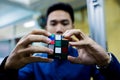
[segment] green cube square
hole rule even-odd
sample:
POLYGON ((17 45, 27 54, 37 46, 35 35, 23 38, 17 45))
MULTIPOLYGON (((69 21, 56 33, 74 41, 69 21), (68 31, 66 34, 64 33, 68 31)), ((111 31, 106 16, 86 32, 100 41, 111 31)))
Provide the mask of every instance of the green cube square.
POLYGON ((56 40, 55 42, 55 46, 60 47, 61 47, 61 41, 60 40, 56 40))

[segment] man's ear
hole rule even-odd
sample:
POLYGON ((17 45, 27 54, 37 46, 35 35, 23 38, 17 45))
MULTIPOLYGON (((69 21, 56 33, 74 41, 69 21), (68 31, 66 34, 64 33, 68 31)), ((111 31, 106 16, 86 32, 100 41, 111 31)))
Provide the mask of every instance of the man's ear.
POLYGON ((45 29, 46 25, 46 20, 45 15, 41 15, 43 16, 39 16, 37 20, 39 25, 41 26, 41 28, 45 29))
POLYGON ((45 26, 44 29, 47 30, 47 26, 45 26))

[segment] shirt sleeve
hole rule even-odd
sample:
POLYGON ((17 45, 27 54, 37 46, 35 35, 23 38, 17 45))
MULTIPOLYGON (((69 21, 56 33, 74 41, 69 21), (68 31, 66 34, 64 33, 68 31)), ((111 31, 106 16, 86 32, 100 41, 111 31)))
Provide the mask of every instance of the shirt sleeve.
POLYGON ((18 80, 18 70, 10 69, 12 70, 5 70, 4 67, 6 61, 8 57, 9 56, 5 57, 5 58, 2 62, 0 66, 0 80, 18 80))
POLYGON ((102 75, 107 79, 105 80, 120 80, 120 63, 119 62, 113 54, 111 54, 112 58, 110 64, 105 68, 100 68, 99 70, 102 75))

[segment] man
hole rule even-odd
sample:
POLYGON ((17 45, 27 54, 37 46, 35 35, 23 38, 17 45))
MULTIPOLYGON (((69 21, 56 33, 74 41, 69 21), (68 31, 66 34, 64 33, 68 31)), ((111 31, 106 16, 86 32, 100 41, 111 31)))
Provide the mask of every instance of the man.
POLYGON ((72 29, 74 28, 74 16, 72 7, 70 5, 62 3, 58 3, 53 5, 48 9, 46 16, 46 21, 47 19, 45 30, 35 30, 30 33, 22 38, 17 44, 15 48, 9 56, 4 60, 2 64, 1 71, 2 78, 7 79, 7 78, 11 79, 15 78, 21 80, 90 80, 91 76, 95 80, 120 80, 120 67, 119 63, 115 57, 110 53, 108 53, 100 46, 90 38, 81 31, 76 29, 72 29), (69 54, 67 58, 67 60, 63 60, 46 58, 40 56, 39 55, 33 56, 34 53, 42 53, 42 56, 46 55, 47 54, 53 54, 53 50, 48 48, 44 46, 36 46, 30 45, 34 42, 41 42, 49 44, 52 41, 47 37, 51 35, 51 33, 64 35, 63 36, 67 39, 74 35, 77 39, 72 38, 72 41, 69 42, 69 49, 68 47, 69 54), (77 48, 73 48, 73 46, 75 47, 77 48))

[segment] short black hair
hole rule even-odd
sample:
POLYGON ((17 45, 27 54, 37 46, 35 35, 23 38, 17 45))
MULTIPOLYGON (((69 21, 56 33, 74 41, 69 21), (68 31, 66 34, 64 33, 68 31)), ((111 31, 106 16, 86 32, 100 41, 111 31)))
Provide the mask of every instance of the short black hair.
POLYGON ((46 15, 46 22, 50 13, 56 10, 62 10, 69 13, 70 16, 73 23, 74 23, 74 14, 72 6, 70 4, 66 3, 59 2, 59 3, 54 4, 48 8, 46 15))

